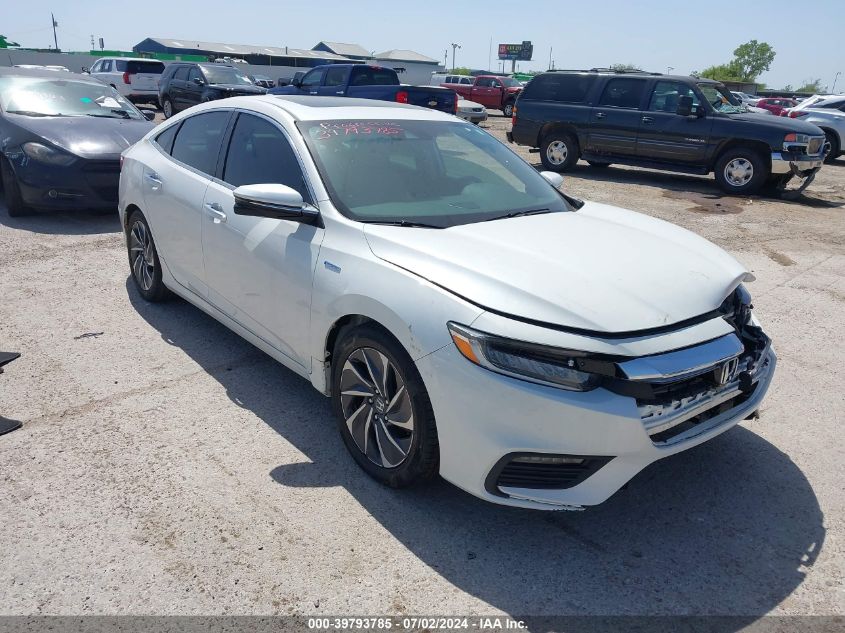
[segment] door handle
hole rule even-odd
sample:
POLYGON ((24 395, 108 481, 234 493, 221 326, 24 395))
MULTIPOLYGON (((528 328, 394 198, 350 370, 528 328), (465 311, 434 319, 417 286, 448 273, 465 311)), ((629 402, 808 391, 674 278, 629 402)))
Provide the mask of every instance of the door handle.
POLYGON ((340 91, 336 92, 337 95, 341 95, 341 97, 344 93, 344 91, 340 91))
POLYGON ((316 95, 319 93, 316 91, 312 91, 308 94, 312 95, 316 95))
POLYGON ((144 175, 145 179, 149 182, 153 190, 157 190, 161 187, 163 183, 157 173, 153 172, 154 173, 145 173, 144 175))
POLYGON ((653 117, 647 116, 643 116, 641 120, 642 120, 643 123, 653 123, 654 121, 653 117))
POLYGON ((213 218, 213 222, 216 224, 226 223, 227 219, 227 214, 222 210, 221 206, 217 203, 205 203, 204 207, 205 206, 208 211, 210 216, 213 218))
POLYGON ((607 115, 603 114, 605 113, 599 112, 595 114, 595 118, 600 119, 606 118, 604 117, 607 115))

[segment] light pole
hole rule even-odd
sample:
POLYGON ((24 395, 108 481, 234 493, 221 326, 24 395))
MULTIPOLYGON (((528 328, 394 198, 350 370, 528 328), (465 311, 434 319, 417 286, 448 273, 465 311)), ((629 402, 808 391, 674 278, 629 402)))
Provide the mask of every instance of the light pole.
POLYGON ((452 69, 454 73, 454 71, 456 67, 455 62, 456 49, 459 49, 463 47, 459 44, 455 43, 451 43, 451 45, 453 53, 453 58, 452 69))
POLYGON ((668 66, 667 67, 667 75, 670 75, 671 73, 674 69, 674 67, 668 66))
POLYGON ((831 93, 835 95, 835 87, 839 76, 842 74, 841 71, 838 71, 835 76, 832 89, 831 88, 831 93))

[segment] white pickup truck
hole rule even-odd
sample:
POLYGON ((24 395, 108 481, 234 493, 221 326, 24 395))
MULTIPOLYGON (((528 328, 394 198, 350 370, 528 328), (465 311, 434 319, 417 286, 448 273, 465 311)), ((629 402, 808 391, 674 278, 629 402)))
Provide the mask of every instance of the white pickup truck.
POLYGON ((116 57, 105 57, 96 61, 89 70, 90 75, 113 87, 123 96, 134 103, 147 103, 158 105, 158 86, 160 77, 166 65, 161 61, 142 58, 116 57))

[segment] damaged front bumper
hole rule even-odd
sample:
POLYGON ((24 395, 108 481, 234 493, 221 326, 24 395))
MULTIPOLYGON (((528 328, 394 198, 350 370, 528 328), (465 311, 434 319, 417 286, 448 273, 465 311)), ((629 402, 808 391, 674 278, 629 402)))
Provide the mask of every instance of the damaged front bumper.
POLYGON ((776 184, 778 190, 784 198, 794 198, 801 194, 814 180, 816 175, 823 165, 829 147, 825 146, 821 154, 813 156, 791 152, 774 152, 771 156, 771 175, 780 177, 776 184), (787 185, 794 178, 802 179, 799 187, 794 189, 786 189, 787 185))

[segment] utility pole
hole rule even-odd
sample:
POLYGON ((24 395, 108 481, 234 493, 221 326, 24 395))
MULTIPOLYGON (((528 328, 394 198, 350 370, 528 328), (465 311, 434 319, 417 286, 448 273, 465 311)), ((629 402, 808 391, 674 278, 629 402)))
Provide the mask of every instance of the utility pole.
POLYGON ((444 52, 444 68, 448 70, 448 49, 445 49, 444 52))
POLYGON ((552 47, 550 47, 549 60, 549 64, 548 69, 551 70, 553 69, 553 62, 552 57, 553 51, 552 47))
POLYGON ((58 24, 55 19, 53 14, 51 12, 52 30, 53 28, 54 42, 56 51, 60 50, 59 49, 57 41, 56 26, 57 28, 58 24))
POLYGON ((667 75, 671 75, 671 73, 674 69, 674 67, 668 66, 667 67, 667 75))
POLYGON ((492 36, 491 36, 489 41, 488 52, 488 72, 492 70, 492 36))
POLYGON ((832 89, 831 88, 831 93, 835 95, 835 89, 838 78, 842 73, 840 72, 842 71, 838 71, 835 76, 832 89))
POLYGON ((456 67, 455 62, 456 49, 459 49, 463 47, 459 44, 455 43, 451 43, 452 51, 452 55, 453 59, 452 64, 453 73, 456 67))

